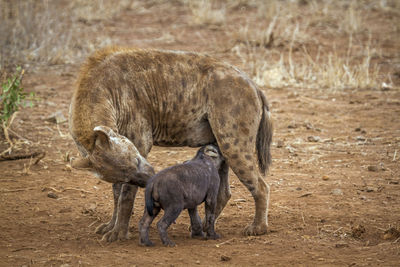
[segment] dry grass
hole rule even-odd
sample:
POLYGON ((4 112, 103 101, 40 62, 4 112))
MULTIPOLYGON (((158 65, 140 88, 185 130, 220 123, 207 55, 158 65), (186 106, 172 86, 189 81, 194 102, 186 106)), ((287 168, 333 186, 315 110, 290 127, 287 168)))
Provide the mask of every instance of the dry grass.
POLYGON ((0 33, 2 37, 0 40, 0 67, 10 64, 21 64, 29 62, 42 62, 48 64, 56 64, 71 63, 76 61, 95 49, 95 48, 109 44, 111 42, 109 38, 94 33, 101 26, 98 22, 102 20, 111 18, 124 9, 131 7, 133 1, 127 0, 122 0, 117 6, 113 1, 99 0, 85 1, 81 0, 65 1, 32 0, 20 1, 12 1, 0 0, 0 14, 1 16, 0 33), (85 27, 94 21, 98 23, 98 27, 85 27))
POLYGON ((372 43, 373 36, 366 22, 368 17, 373 11, 386 12, 395 12, 388 7, 400 8, 399 4, 394 1, 268 1, 257 2, 251 0, 251 4, 257 7, 257 15, 246 19, 246 23, 238 29, 232 27, 228 35, 234 45, 231 51, 242 59, 242 64, 259 85, 278 88, 283 87, 304 87, 337 89, 354 88, 379 88, 383 82, 391 83, 390 76, 382 72, 374 59, 380 58, 382 53, 379 42, 372 43), (348 40, 347 44, 335 42, 339 40, 348 40), (329 41, 322 44, 320 40, 325 38, 329 41))
POLYGON ((192 20, 193 24, 198 25, 223 25, 225 22, 225 15, 226 11, 224 6, 216 7, 216 1, 208 0, 201 0, 199 1, 184 1, 185 4, 188 5, 192 14, 192 20))

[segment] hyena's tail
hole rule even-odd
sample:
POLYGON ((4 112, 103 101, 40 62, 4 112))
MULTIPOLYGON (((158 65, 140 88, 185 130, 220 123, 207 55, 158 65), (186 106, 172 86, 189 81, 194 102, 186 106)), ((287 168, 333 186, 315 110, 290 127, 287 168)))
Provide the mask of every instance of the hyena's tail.
POLYGON ((147 212, 150 216, 153 216, 154 202, 153 195, 152 197, 153 189, 153 182, 151 181, 150 180, 146 187, 145 192, 145 205, 147 212))
POLYGON ((256 147, 260 171, 265 175, 271 162, 270 145, 271 147, 272 135, 273 131, 272 122, 269 113, 269 109, 267 100, 265 96, 262 91, 258 90, 258 94, 262 102, 262 116, 259 127, 256 139, 256 147))

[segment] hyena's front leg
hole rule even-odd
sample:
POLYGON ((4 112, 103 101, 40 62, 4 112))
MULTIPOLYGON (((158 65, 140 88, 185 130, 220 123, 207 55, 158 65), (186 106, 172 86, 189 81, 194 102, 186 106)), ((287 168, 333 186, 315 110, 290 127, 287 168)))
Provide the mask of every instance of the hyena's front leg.
POLYGON ((102 224, 98 227, 97 227, 95 232, 102 235, 108 232, 112 229, 114 228, 115 223, 117 216, 118 204, 119 198, 121 191, 122 183, 113 183, 112 186, 114 202, 114 206, 113 213, 111 220, 107 223, 102 224))
POLYGON ((129 222, 131 217, 136 193, 137 193, 138 187, 127 184, 122 184, 120 194, 118 200, 117 211, 116 213, 114 227, 109 231, 104 234, 102 240, 107 240, 105 241, 112 242, 118 240, 124 240, 129 239, 128 232, 129 222))

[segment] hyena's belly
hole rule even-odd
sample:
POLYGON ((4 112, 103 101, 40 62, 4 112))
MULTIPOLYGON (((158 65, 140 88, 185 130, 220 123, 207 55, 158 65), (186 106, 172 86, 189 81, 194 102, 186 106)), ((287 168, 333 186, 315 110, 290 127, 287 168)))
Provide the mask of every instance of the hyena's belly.
POLYGON ((160 127, 153 132, 153 141, 155 145, 166 146, 182 146, 197 147, 209 144, 215 143, 216 141, 207 118, 206 118, 205 114, 199 118, 190 118, 186 120, 178 119, 176 121, 170 120, 165 124, 160 127))

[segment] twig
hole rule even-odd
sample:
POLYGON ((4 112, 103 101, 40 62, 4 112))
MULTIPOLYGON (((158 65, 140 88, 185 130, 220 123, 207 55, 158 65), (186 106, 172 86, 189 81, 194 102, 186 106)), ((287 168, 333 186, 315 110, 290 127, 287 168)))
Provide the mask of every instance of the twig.
POLYGON ((26 138, 20 135, 14 131, 10 129, 7 130, 12 133, 14 135, 20 139, 21 139, 29 143, 33 143, 33 142, 26 138))
POLYGON ((393 160, 391 161, 395 161, 396 159, 397 151, 396 149, 394 153, 393 160))
POLYGON ((63 138, 69 136, 67 134, 63 134, 60 129, 59 126, 58 122, 57 125, 57 129, 60 136, 61 137, 63 138))
POLYGON ((221 243, 215 245, 217 248, 221 246, 222 245, 226 244, 236 239, 234 238, 227 240, 221 243))
POLYGON ((30 247, 23 247, 21 248, 20 248, 12 250, 12 252, 16 252, 24 250, 36 250, 36 248, 30 247))
POLYGON ((0 155, 0 161, 17 160, 30 158, 34 158, 37 157, 36 161, 33 163, 36 164, 45 156, 45 152, 32 152, 34 153, 16 155, 0 155))
POLYGON ((339 227, 338 229, 332 232, 332 234, 334 234, 342 229, 344 227, 339 227))
POLYGON ((303 221, 303 225, 306 225, 303 212, 301 212, 301 216, 303 221))
POLYGON ((9 189, 4 189, 0 190, 1 193, 8 193, 17 192, 31 190, 36 189, 38 188, 34 188, 32 187, 30 188, 23 188, 8 190, 9 189))
POLYGON ((92 226, 99 221, 97 219, 91 223, 88 227, 88 228, 92 226))
POLYGON ((92 193, 92 192, 77 188, 67 188, 59 190, 53 187, 45 187, 43 190, 49 189, 58 193, 60 193, 64 192, 68 190, 72 190, 86 193, 92 193))
POLYGON ((392 242, 393 244, 398 242, 400 239, 400 237, 398 238, 394 241, 392 242))

